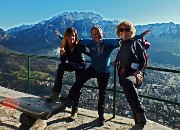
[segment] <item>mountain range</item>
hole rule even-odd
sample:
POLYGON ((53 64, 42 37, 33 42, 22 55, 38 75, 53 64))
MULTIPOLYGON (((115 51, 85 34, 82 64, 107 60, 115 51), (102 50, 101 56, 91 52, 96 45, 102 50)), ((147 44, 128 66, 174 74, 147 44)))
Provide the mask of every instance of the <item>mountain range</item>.
MULTIPOLYGON (((12 50, 22 53, 29 54, 50 55, 54 55, 61 42, 55 35, 55 30, 59 30, 63 34, 65 30, 69 27, 75 27, 78 32, 79 38, 91 38, 90 32, 92 25, 99 25, 103 29, 104 33, 104 38, 118 38, 115 33, 115 26, 122 20, 108 20, 104 18, 100 15, 92 12, 65 12, 58 15, 48 20, 44 20, 36 24, 28 25, 24 25, 17 27, 11 28, 5 31, 0 27, 0 45, 12 50)), ((180 24, 176 24, 172 22, 168 23, 157 23, 145 25, 136 25, 137 35, 146 30, 150 28, 150 33, 145 37, 151 44, 149 51, 149 55, 150 59, 153 63, 166 64, 170 64, 180 67, 180 24)))

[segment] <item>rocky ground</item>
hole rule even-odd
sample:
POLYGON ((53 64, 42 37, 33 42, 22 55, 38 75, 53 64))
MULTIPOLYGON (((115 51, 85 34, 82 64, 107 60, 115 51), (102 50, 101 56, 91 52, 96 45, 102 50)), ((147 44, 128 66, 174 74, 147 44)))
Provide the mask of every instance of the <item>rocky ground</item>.
MULTIPOLYGON (((116 116, 116 118, 112 118, 112 115, 110 114, 105 114, 106 122, 104 126, 99 127, 98 125, 97 116, 98 118, 97 111, 93 111, 85 109, 81 109, 80 107, 78 115, 78 119, 75 121, 73 121, 69 118, 70 114, 70 110, 68 109, 64 112, 57 114, 49 119, 50 120, 39 120, 39 124, 37 123, 38 125, 33 127, 32 129, 35 130, 41 130, 45 129, 42 127, 45 126, 47 123, 47 128, 46 126, 45 130, 81 130, 79 129, 85 130, 89 129, 90 130, 129 130, 134 124, 134 123, 133 119, 126 118, 124 117, 116 116)), ((18 130, 19 125, 20 127, 19 118, 21 112, 18 111, 13 109, 2 106, 0 106, 0 130, 18 130)), ((168 128, 159 124, 156 123, 149 120, 148 120, 147 124, 144 129, 145 130, 173 130, 170 128, 168 128)))

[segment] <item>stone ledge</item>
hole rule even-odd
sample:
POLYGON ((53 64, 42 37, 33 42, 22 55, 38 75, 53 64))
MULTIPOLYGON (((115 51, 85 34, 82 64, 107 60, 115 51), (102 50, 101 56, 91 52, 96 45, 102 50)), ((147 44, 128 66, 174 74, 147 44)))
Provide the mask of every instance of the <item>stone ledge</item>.
MULTIPOLYGON (((75 121, 73 121, 69 118, 70 116, 70 109, 66 109, 66 111, 55 115, 49 119, 48 120, 44 120, 43 123, 47 122, 47 128, 46 126, 45 130, 76 130, 83 129, 100 130, 104 129, 109 130, 129 130, 134 124, 134 120, 125 117, 117 116, 114 118, 112 118, 112 114, 105 114, 105 116, 106 122, 104 126, 99 127, 98 124, 97 120, 96 120, 98 116, 97 111, 95 111, 79 108, 78 117, 79 118, 75 121)), ((21 112, 2 106, 0 106, 0 129, 11 130, 18 130, 19 125, 20 127, 19 118, 21 112)), ((169 128, 149 120, 148 120, 147 124, 144 129, 145 130, 174 130, 170 128, 169 128)), ((36 130, 41 130, 43 129, 39 129, 36 127, 35 126, 36 130)))
MULTIPOLYGON (((70 118, 70 109, 66 109, 66 112, 57 114, 52 118, 49 119, 47 123, 48 123, 47 130, 51 129, 55 129, 55 130, 59 128, 64 129, 69 129, 76 130, 83 129, 100 130, 104 129, 115 130, 129 130, 134 124, 134 120, 125 117, 117 116, 114 118, 112 118, 112 114, 105 114, 105 116, 106 122, 104 126, 98 127, 97 117, 98 117, 97 111, 95 111, 79 108, 78 117, 79 118, 75 121, 71 122, 69 116, 70 118)), ((172 129, 154 122, 149 120, 148 120, 147 124, 144 129, 145 130, 172 130, 172 129)))

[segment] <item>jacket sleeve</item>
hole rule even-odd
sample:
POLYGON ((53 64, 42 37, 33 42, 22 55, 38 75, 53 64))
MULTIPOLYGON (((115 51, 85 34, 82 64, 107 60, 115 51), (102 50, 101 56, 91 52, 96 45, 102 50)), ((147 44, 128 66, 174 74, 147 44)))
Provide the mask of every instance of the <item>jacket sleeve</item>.
POLYGON ((119 64, 120 62, 120 54, 121 42, 119 42, 118 54, 117 52, 117 54, 114 62, 115 62, 119 64))
POLYGON ((135 35, 133 39, 137 40, 143 38, 143 35, 141 34, 139 35, 135 35))
POLYGON ((103 42, 110 45, 110 47, 112 47, 114 49, 118 47, 119 47, 119 42, 120 44, 121 39, 113 38, 110 38, 102 40, 105 41, 103 42))
POLYGON ((135 35, 134 38, 135 40, 144 38, 144 36, 148 34, 150 30, 147 30, 143 32, 139 35, 135 35))
POLYGON ((84 44, 79 44, 79 48, 81 53, 83 53, 88 56, 90 57, 90 53, 87 49, 84 44))
POLYGON ((144 68, 146 63, 145 53, 145 50, 144 50, 141 45, 137 40, 136 42, 136 52, 138 59, 139 64, 139 68, 138 68, 141 72, 144 68))
POLYGON ((58 36, 60 40, 63 40, 63 36, 61 34, 58 36))
POLYGON ((66 61, 66 55, 60 55, 60 59, 61 63, 65 63, 66 61))
POLYGON ((88 38, 84 39, 79 39, 79 44, 86 46, 84 47, 90 46, 88 45, 92 43, 92 39, 88 38))

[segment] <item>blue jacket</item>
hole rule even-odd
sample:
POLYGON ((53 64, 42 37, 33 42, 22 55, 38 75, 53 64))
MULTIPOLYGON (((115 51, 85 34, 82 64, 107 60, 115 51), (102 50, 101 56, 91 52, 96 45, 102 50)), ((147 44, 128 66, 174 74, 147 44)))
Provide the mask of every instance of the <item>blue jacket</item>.
POLYGON ((119 39, 103 39, 100 43, 96 43, 94 40, 90 39, 82 39, 81 41, 80 39, 80 44, 84 44, 86 48, 87 47, 89 49, 91 60, 90 66, 91 66, 99 73, 106 73, 110 72, 110 60, 112 51, 116 48, 119 47, 119 39))

